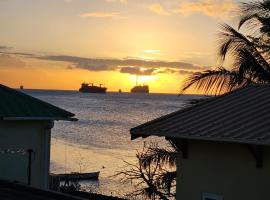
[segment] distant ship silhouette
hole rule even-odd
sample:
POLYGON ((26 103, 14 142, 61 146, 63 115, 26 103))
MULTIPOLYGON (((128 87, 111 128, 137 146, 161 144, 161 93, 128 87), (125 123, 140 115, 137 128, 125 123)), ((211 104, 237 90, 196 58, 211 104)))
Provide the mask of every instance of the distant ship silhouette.
POLYGON ((136 76, 136 86, 135 86, 131 89, 131 93, 149 93, 149 86, 147 85, 138 85, 138 76, 136 76))
POLYGON ((147 85, 143 85, 141 86, 135 86, 131 89, 131 93, 149 93, 149 86, 147 85))
POLYGON ((107 88, 106 87, 102 87, 102 84, 101 84, 98 86, 94 86, 94 85, 92 82, 90 86, 88 83, 83 83, 82 82, 81 87, 79 90, 80 92, 87 93, 106 93, 107 88))

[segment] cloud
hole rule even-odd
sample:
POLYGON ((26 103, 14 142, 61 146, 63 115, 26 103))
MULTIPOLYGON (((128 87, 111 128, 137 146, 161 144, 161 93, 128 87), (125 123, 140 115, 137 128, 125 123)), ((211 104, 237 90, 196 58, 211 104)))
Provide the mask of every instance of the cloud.
POLYGON ((175 73, 179 71, 180 70, 169 68, 164 68, 166 69, 161 69, 156 71, 155 73, 158 74, 163 74, 168 73, 166 74, 171 73, 175 73))
POLYGON ((182 75, 190 75, 194 73, 194 71, 183 70, 179 70, 178 73, 182 75))
POLYGON ((104 59, 98 58, 89 58, 70 56, 44 56, 38 58, 53 61, 67 62, 69 65, 68 69, 83 69, 91 71, 118 71, 122 73, 125 73, 141 75, 150 75, 160 73, 172 73, 176 72, 180 70, 204 70, 205 68, 200 66, 189 63, 178 61, 173 62, 171 61, 148 60, 144 60, 136 58, 116 59, 102 58, 104 59))
POLYGON ((18 58, 17 57, 6 54, 0 54, 0 68, 7 68, 5 69, 12 68, 21 68, 26 66, 25 62, 22 61, 18 58))
POLYGON ((171 74, 175 73, 179 73, 181 75, 190 75, 194 73, 194 71, 186 70, 179 69, 181 70, 169 68, 164 68, 166 69, 162 69, 155 72, 157 74, 166 74, 171 73, 171 74))
POLYGON ((15 51, 14 50, 13 48, 8 46, 0 45, 0 54, 5 55, 13 55, 24 56, 28 56, 33 57, 34 55, 34 54, 22 52, 15 51), (13 51, 11 51, 12 49, 13 51))
POLYGON ((157 69, 155 68, 143 69, 143 70, 139 67, 121 67, 120 70, 121 73, 126 73, 136 75, 147 75, 145 76, 153 75, 153 72, 157 69))
POLYGON ((76 67, 92 70, 97 70, 99 67, 103 69, 113 69, 118 67, 119 66, 129 66, 147 68, 177 68, 182 69, 199 70, 203 68, 200 66, 189 63, 178 61, 170 61, 148 60, 144 60, 136 58, 119 59, 115 59, 103 58, 105 59, 97 58, 87 58, 83 57, 67 56, 63 55, 65 56, 48 56, 40 57, 40 59, 44 59, 56 61, 60 61, 73 63, 76 67))
POLYGON ((227 18, 232 16, 232 13, 237 7, 236 3, 232 0, 199 0, 195 2, 192 2, 186 1, 181 4, 179 8, 174 10, 174 12, 179 13, 185 15, 189 15, 198 12, 211 17, 223 18, 227 18))
POLYGON ((0 45, 0 50, 5 50, 10 49, 10 47, 2 45, 0 45))
POLYGON ((151 54, 160 53, 160 50, 150 49, 146 49, 148 50, 143 50, 144 53, 150 53, 151 54))
MULTIPOLYGON (((73 56, 63 55, 52 55, 46 56, 24 52, 0 51, 0 67, 25 67, 26 63, 21 60, 21 58, 29 58, 59 62, 62 62, 66 63, 66 69, 69 70, 82 69, 86 70, 99 72, 104 71, 114 71, 122 73, 134 74, 139 75, 147 75, 178 73, 184 75, 190 74, 195 71, 199 71, 209 69, 212 67, 208 66, 201 66, 186 62, 178 61, 151 60, 144 60, 139 58, 133 57, 128 57, 124 59, 104 58, 90 58, 73 56)), ((157 50, 145 50, 145 52, 152 53, 157 53, 161 51, 157 50)), ((1 49, 5 49, 4 45, 1 49)))
POLYGON ((127 3, 128 0, 104 0, 107 2, 114 2, 123 3, 127 3))
POLYGON ((75 69, 74 68, 74 66, 70 65, 69 64, 66 68, 66 69, 71 70, 75 69))
POLYGON ((119 17, 119 13, 113 12, 90 12, 88 13, 84 13, 80 14, 80 17, 85 18, 93 17, 94 18, 110 18, 119 17))
POLYGON ((161 4, 157 3, 149 5, 148 9, 153 12, 160 15, 169 15, 171 14, 167 11, 165 9, 161 4))
MULTIPOLYGON (((29 58, 59 62, 63 62, 66 63, 66 69, 68 70, 81 69, 100 72, 101 71, 117 71, 121 73, 125 73, 141 75, 152 75, 164 73, 174 73, 187 74, 196 71, 211 69, 211 67, 207 66, 201 66, 186 62, 178 61, 151 60, 144 60, 139 58, 129 57, 124 59, 102 58, 90 58, 73 56, 63 55, 54 55, 46 56, 24 52, 0 51, 0 67, 19 67, 17 66, 23 67, 27 65, 19 58, 29 58)), ((160 52, 159 50, 145 50, 145 52, 153 53, 160 52)))
POLYGON ((0 53, 7 55, 12 55, 25 56, 34 57, 35 55, 30 53, 18 52, 12 52, 0 51, 0 53))
POLYGON ((144 75, 146 76, 158 74, 173 74, 177 73, 181 75, 190 75, 194 73, 194 71, 184 70, 180 70, 171 68, 167 68, 163 69, 155 68, 143 69, 139 67, 121 67, 120 70, 121 73, 126 73, 134 75, 144 75))

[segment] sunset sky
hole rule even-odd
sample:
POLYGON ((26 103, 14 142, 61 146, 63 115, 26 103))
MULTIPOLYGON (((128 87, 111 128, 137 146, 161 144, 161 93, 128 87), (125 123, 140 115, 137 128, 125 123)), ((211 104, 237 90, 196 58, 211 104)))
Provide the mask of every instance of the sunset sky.
POLYGON ((136 75, 140 75, 138 83, 150 85, 150 92, 173 93, 178 93, 182 82, 189 74, 195 71, 210 69, 217 67, 217 60, 216 53, 218 24, 224 22, 234 26, 236 19, 237 2, 232 0, 85 0, 0 0, 0 77, 1 83, 13 87, 18 87, 23 84, 25 88, 57 89, 77 90, 83 81, 97 84, 102 83, 111 91, 116 91, 120 88, 124 91, 130 91, 131 87, 135 85, 136 75))

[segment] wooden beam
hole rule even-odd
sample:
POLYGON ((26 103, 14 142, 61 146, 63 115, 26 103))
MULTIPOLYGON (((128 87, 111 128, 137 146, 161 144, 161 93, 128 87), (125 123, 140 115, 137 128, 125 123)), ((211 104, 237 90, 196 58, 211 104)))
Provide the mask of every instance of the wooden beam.
POLYGON ((256 161, 256 167, 259 168, 263 168, 263 147, 258 145, 248 145, 249 150, 252 154, 254 157, 256 161))

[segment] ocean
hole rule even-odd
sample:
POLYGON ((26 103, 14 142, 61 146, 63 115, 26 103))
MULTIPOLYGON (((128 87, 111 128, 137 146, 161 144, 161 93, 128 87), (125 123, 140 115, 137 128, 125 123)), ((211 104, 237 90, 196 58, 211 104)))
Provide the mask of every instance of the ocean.
POLYGON ((100 177, 99 181, 83 182, 81 183, 83 191, 84 190, 115 196, 122 196, 131 190, 131 186, 122 187, 118 177, 113 176, 125 167, 125 161, 135 163, 136 161, 135 155, 137 151, 140 151, 145 143, 157 142, 161 145, 167 146, 167 141, 163 138, 155 137, 141 138, 131 141, 129 130, 134 127, 150 120, 180 109, 188 105, 188 101, 200 97, 195 95, 161 94, 144 94, 114 93, 98 94, 80 93, 75 91, 37 90, 25 90, 26 93, 74 113, 78 121, 74 122, 66 121, 56 121, 52 130, 51 151, 51 161, 50 172, 55 173, 78 172, 87 172, 100 171, 100 177))

